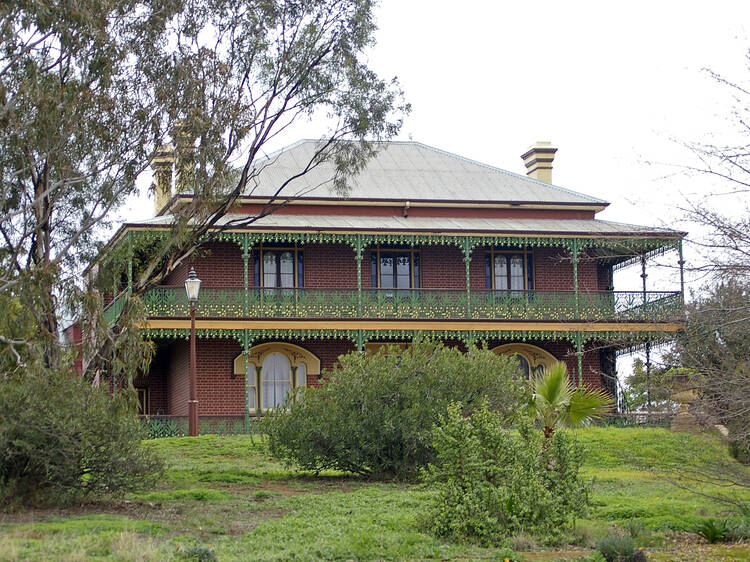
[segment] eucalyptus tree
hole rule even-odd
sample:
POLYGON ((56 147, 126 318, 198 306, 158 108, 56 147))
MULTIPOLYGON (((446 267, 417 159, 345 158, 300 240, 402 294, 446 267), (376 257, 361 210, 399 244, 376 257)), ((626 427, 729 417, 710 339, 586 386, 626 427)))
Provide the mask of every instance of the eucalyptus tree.
MULTIPOLYGON (((299 120, 322 116, 326 123, 317 152, 294 176, 304 174, 328 158, 336 162, 335 184, 341 189, 373 152, 368 140, 389 138, 398 131, 401 115, 408 110, 396 81, 383 81, 365 64, 365 53, 374 44, 373 2, 367 0, 82 0, 69 2, 11 0, 0 5, 0 305, 8 316, 0 325, 0 354, 7 360, 3 370, 31 365, 41 356, 43 368, 58 368, 68 363, 59 340, 59 322, 65 307, 90 312, 86 340, 93 366, 107 360, 132 373, 146 364, 150 354, 131 329, 142 315, 137 296, 166 276, 218 227, 218 221, 255 180, 268 143, 299 120), (132 296, 114 327, 102 323, 95 293, 81 282, 81 271, 97 254, 114 213, 137 189, 136 181, 160 146, 169 139, 177 145, 180 179, 197 196, 176 215, 170 233, 150 249, 134 280, 132 296), (177 123, 180 133, 168 138, 177 123)), ((261 214, 273 212, 278 202, 273 200, 261 214)), ((290 178, 277 185, 277 194, 290 178)))

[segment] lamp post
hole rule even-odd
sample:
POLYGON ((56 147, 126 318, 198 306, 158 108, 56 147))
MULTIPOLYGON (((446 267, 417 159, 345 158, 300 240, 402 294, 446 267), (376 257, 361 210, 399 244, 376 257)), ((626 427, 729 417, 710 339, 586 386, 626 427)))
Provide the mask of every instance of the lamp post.
POLYGON ((189 379, 189 399, 188 403, 189 409, 189 436, 198 436, 198 415, 197 382, 196 347, 195 328, 196 306, 199 294, 201 281, 197 277, 193 267, 191 267, 188 278, 185 282, 185 287, 188 300, 190 304, 191 328, 190 333, 190 356, 189 379))

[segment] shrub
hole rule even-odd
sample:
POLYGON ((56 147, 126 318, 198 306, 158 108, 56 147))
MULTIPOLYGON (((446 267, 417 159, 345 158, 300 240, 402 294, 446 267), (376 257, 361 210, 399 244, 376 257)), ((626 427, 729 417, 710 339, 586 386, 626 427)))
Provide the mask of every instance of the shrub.
POLYGON ((105 389, 95 388, 78 377, 52 373, 44 377, 28 374, 22 377, 0 379, 0 505, 39 503, 64 504, 90 494, 115 493, 133 490, 146 483, 159 472, 162 463, 140 443, 144 435, 143 426, 135 412, 133 398, 123 394, 110 395, 105 389))
POLYGON ((477 542, 484 545, 496 544, 505 537, 523 532, 542 537, 549 541, 554 540, 571 527, 575 517, 583 514, 588 504, 590 487, 578 477, 584 453, 566 431, 557 431, 551 439, 546 439, 525 420, 516 433, 504 429, 501 418, 482 405, 471 417, 463 417, 459 404, 452 404, 433 432, 437 458, 424 473, 424 480, 437 491, 426 519, 431 530, 437 535, 455 540, 477 542))
POLYGON ((750 464, 750 438, 746 438, 741 440, 733 440, 729 442, 729 450, 731 455, 742 464, 750 464))
POLYGON ((628 519, 623 526, 624 530, 627 532, 630 537, 637 540, 644 534, 645 528, 643 522, 637 519, 628 519))
POLYGON ((695 532, 711 544, 726 540, 729 529, 726 520, 708 519, 696 525, 695 532))
POLYGON ((263 429, 268 434, 270 451, 275 457, 309 470, 336 469, 379 478, 411 479, 418 474, 418 470, 433 459, 432 428, 451 401, 461 401, 467 414, 484 398, 506 423, 514 419, 528 400, 528 389, 514 379, 516 365, 513 359, 475 348, 466 353, 429 341, 416 341, 402 352, 392 347, 373 355, 354 353, 339 358, 340 365, 326 377, 321 387, 305 387, 296 401, 287 404, 287 409, 274 412, 263 421, 263 429))
POLYGON ((646 554, 639 550, 636 540, 632 537, 613 534, 601 538, 597 543, 597 549, 608 562, 639 562, 646 559, 646 554))
POLYGON ((726 536, 726 540, 734 542, 744 542, 750 540, 750 520, 742 518, 744 519, 736 520, 728 524, 726 536))

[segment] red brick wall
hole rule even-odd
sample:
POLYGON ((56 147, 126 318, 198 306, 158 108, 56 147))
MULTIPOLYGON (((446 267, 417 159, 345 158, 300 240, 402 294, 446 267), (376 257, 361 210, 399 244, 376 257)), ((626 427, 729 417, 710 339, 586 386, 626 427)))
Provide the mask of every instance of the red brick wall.
POLYGON ((465 277, 465 266, 462 250, 455 246, 449 245, 444 246, 433 245, 420 248, 421 287, 428 289, 452 289, 465 290, 466 286, 465 277))
MULTIPOLYGON (((202 282, 202 287, 244 287, 244 282, 242 253, 240 247, 232 242, 212 242, 199 250, 198 256, 193 256, 178 266, 165 280, 162 284, 172 286, 182 286, 189 273, 190 267, 194 267, 197 275, 202 282)), ((249 263, 250 282, 252 285, 252 263, 249 263)))
MULTIPOLYGON (((573 268, 570 257, 566 250, 559 248, 534 248, 534 273, 535 289, 541 291, 572 291, 574 286, 573 273, 573 268)), ((588 290, 597 290, 599 283, 595 259, 582 258, 578 265, 578 275, 579 289, 583 291, 588 290)))
POLYGON ((171 358, 168 371, 168 413, 171 415, 188 415, 189 383, 189 346, 187 341, 183 340, 176 340, 171 347, 171 358))
MULTIPOLYGON (((239 374, 232 379, 233 361, 242 351, 241 345, 233 339, 206 339, 198 338, 196 350, 197 358, 197 367, 199 415, 239 415, 244 413, 245 395, 245 377, 239 374)), ((189 361, 189 344, 181 340, 174 344, 173 348, 169 354, 171 358, 168 381, 169 387, 169 415, 187 415, 187 403, 189 395, 188 377, 189 361)), ((331 369, 339 356, 354 350, 355 346, 349 340, 310 340, 289 342, 311 351, 321 359, 321 369, 331 369)), ((318 384, 319 376, 309 375, 307 381, 308 386, 318 384)))
MULTIPOLYGON (((182 286, 192 265, 205 287, 242 287, 244 282, 240 247, 230 242, 216 242, 209 245, 201 256, 182 264, 166 278, 164 285, 182 286)), ((345 244, 311 244, 304 247, 304 278, 306 287, 317 288, 339 287, 344 288, 356 288, 356 266, 353 249, 345 244)), ((461 249, 453 245, 437 246, 420 247, 421 285, 424 288, 465 289, 465 268, 461 249)), ((573 269, 568 251, 558 248, 534 248, 534 289, 544 291, 566 290, 573 290, 573 269)), ((595 259, 583 256, 578 265, 579 289, 584 290, 606 290, 606 276, 604 268, 598 267, 595 259)), ((470 282, 472 290, 485 290, 485 248, 478 248, 473 251, 470 267, 470 282)), ((371 248, 363 251, 362 270, 362 288, 371 288, 371 248)), ((253 284, 253 264, 249 263, 249 282, 253 284)))
MULTIPOLYGON (((349 245, 341 244, 326 245, 318 244, 311 244, 304 247, 304 278, 305 286, 311 288, 357 288, 356 273, 356 267, 354 250, 349 245)), ((363 259, 362 267, 363 275, 369 278, 370 268, 370 262, 363 259)))
POLYGON ((244 376, 239 375, 233 378, 233 360, 242 352, 242 347, 237 341, 230 339, 202 339, 198 338, 196 347, 197 361, 197 375, 198 383, 197 390, 199 405, 199 414, 244 414, 245 396, 245 383, 244 376))

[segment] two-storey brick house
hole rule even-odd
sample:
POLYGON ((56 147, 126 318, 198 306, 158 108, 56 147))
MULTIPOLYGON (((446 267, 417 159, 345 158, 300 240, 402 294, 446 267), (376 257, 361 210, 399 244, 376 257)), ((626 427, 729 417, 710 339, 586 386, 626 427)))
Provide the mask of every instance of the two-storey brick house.
MULTIPOLYGON (((529 176, 517 175, 414 142, 386 142, 354 182, 348 198, 337 196, 331 187, 332 167, 323 164, 288 185, 281 194, 292 199, 284 207, 244 228, 227 230, 198 257, 172 273, 164 285, 145 295, 150 317, 143 336, 154 339, 158 349, 148 374, 136 380, 146 414, 185 416, 188 410, 188 356, 189 310, 183 284, 192 266, 202 282, 196 327, 199 415, 245 417, 279 405, 293 387, 317 384, 323 370, 332 367, 341 353, 370 350, 386 342, 408 342, 419 333, 462 347, 480 342, 499 352, 516 354, 525 374, 558 360, 565 361, 575 381, 612 390, 616 352, 658 338, 682 328, 682 292, 614 291, 612 270, 670 249, 681 252, 681 232, 600 221, 594 216, 608 205, 605 201, 551 185, 551 164, 555 149, 541 143, 524 154, 529 176)), ((224 221, 258 214, 280 183, 297 172, 311 157, 316 142, 302 141, 269 158, 254 189, 224 221)), ((161 194, 156 218, 122 226, 113 243, 164 229, 171 222, 171 213, 188 195, 161 194)))

